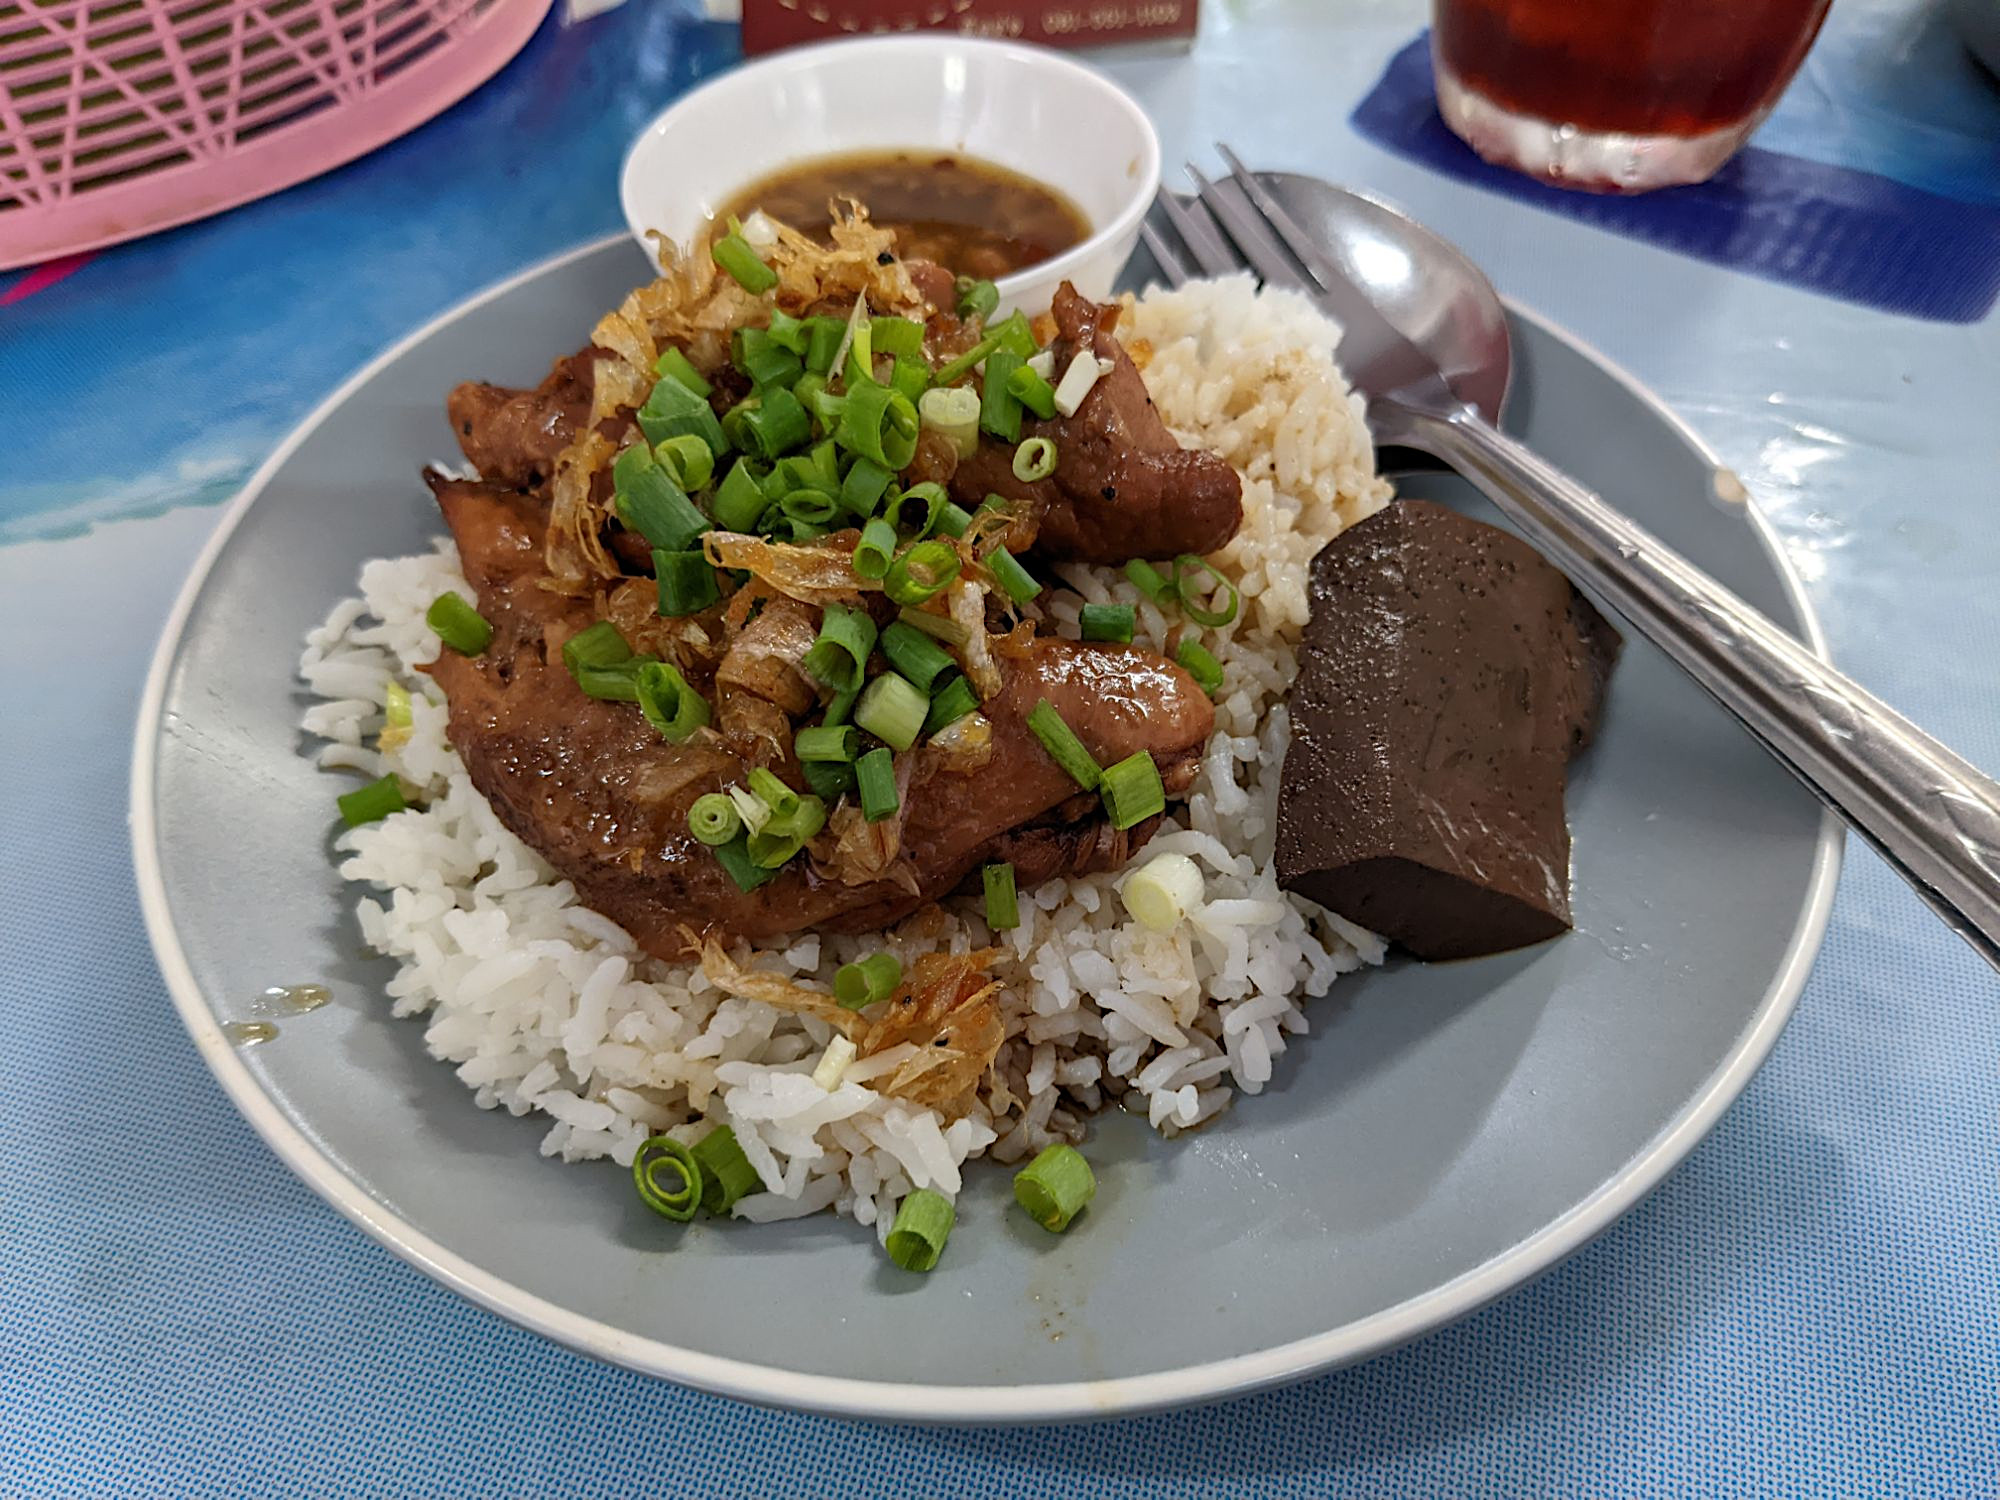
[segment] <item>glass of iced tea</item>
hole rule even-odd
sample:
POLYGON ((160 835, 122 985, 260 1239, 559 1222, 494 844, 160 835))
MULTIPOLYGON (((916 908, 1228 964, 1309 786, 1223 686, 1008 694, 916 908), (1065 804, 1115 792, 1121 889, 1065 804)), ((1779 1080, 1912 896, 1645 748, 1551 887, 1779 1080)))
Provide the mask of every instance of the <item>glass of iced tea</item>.
POLYGON ((1801 63, 1822 23, 1831 0, 1434 0, 1433 51, 1440 111, 1451 128, 1484 158, 1564 186, 1607 192, 1634 192, 1705 180, 1731 156, 1768 113, 1801 63))

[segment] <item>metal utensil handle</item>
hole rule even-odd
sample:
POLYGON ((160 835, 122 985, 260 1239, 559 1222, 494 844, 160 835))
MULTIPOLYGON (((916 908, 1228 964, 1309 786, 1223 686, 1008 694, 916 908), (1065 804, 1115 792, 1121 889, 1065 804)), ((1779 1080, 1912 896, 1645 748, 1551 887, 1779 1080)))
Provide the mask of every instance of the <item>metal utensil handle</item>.
POLYGON ((1819 658, 1764 616, 1587 489, 1465 407, 1445 414, 1390 400, 1373 402, 1369 417, 1379 440, 1427 448, 1473 483, 1576 580, 1595 592, 1677 662, 1888 859, 1980 954, 2000 969, 2000 786, 1819 658))

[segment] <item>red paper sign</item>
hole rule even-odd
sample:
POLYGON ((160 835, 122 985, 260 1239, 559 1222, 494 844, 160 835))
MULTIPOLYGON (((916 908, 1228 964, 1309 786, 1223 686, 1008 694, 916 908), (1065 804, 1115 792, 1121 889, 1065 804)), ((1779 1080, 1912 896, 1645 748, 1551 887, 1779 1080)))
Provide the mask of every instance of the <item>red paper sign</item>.
POLYGON ((981 36, 1065 46, 1092 46, 1111 42, 1193 36, 1199 0, 742 0, 742 34, 745 53, 765 52, 809 42, 922 30, 946 30, 981 36))

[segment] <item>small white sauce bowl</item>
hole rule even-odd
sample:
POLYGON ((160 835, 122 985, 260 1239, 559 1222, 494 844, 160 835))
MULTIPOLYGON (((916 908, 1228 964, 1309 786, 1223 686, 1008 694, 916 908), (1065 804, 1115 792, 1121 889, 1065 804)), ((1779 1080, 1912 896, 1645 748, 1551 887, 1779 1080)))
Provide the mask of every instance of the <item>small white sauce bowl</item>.
POLYGON ((1160 148, 1156 132, 1136 101, 1097 72, 1044 49, 948 35, 928 34, 838 41, 781 53, 724 74, 671 105, 646 128, 630 150, 622 170, 621 199, 628 225, 650 256, 657 248, 646 232, 656 230, 684 248, 705 230, 720 209, 746 187, 793 162, 858 150, 953 151, 997 163, 1062 191, 1083 211, 1093 230, 1086 240, 1060 255, 998 281, 1002 310, 1043 311, 1065 278, 1093 299, 1103 299, 1135 247, 1142 219, 1160 183, 1160 148))

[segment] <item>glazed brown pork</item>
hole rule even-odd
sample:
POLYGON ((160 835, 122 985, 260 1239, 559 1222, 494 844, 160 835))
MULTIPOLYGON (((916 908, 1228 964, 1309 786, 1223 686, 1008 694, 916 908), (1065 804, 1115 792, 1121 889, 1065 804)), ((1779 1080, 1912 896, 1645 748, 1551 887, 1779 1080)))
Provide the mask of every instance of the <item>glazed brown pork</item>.
POLYGON ((950 484, 955 500, 970 510, 992 493, 1027 502, 1040 512, 1040 530, 1033 549, 1048 558, 1115 564, 1137 557, 1154 558, 1213 552, 1232 538, 1242 519, 1240 480, 1234 470, 1215 454, 1183 449, 1160 418, 1140 374, 1113 331, 1120 309, 1090 302, 1064 282, 1051 306, 1057 326, 1052 383, 1058 381, 1079 349, 1113 361, 1072 416, 1023 420, 1021 437, 1046 436, 1055 442, 1059 461, 1053 477, 1029 483, 1013 476, 1013 446, 985 442, 956 468, 950 484))
POLYGON ((467 381, 454 388, 447 399, 447 415, 464 454, 485 479, 524 488, 540 485, 553 473, 555 461, 589 417, 592 390, 591 373, 596 351, 589 348, 556 361, 541 385, 529 391, 467 381))
MULTIPOLYGON (((948 892, 986 860, 1015 860, 1024 885, 1066 869, 1103 868, 1145 840, 1147 826, 1115 834, 1034 739, 1024 718, 1038 698, 1048 697, 1102 764, 1145 749, 1154 755, 1171 796, 1186 789, 1214 721, 1209 699, 1178 666, 1141 650, 1043 638, 1026 657, 1007 660, 1005 686, 982 707, 994 726, 992 759, 971 775, 946 770, 936 749, 916 750, 904 804, 902 876, 845 886, 802 858, 747 894, 685 829, 693 799, 743 779, 749 770, 740 743, 711 730, 678 747, 665 741, 633 704, 592 699, 577 688, 561 661, 561 642, 597 619, 596 603, 543 588, 545 503, 531 494, 493 484, 429 476, 494 639, 478 658, 445 651, 431 670, 449 699, 449 734, 476 785, 511 829, 575 884, 586 903, 621 922, 650 953, 681 956, 688 928, 761 940, 809 928, 878 929, 948 892)), ((691 679, 704 694, 718 692, 711 677, 691 679)))
MULTIPOLYGON (((1076 351, 1085 348, 1114 362, 1071 418, 1025 419, 1021 436, 1045 435, 1056 441, 1059 461, 1053 478, 1027 484, 1012 475, 1013 446, 984 440, 972 458, 915 477, 948 479, 953 495, 970 510, 992 493, 1027 502, 1024 513, 1039 516, 1031 550, 1046 559, 1118 564, 1136 556, 1154 558, 1215 551, 1231 538, 1241 521, 1240 480, 1228 464, 1213 454, 1183 449, 1161 421, 1139 372, 1114 334, 1118 307, 1091 303, 1064 282, 1051 308, 1059 330, 1053 347, 1058 377, 1076 351)), ((555 459, 589 416, 594 349, 559 359, 541 385, 529 391, 468 381, 451 391, 447 411, 466 456, 484 478, 513 486, 540 487, 552 473, 555 459)), ((946 312, 932 319, 932 342, 946 355, 964 342, 956 319, 946 312)), ((937 293, 931 269, 912 264, 912 276, 929 296, 937 293)), ((630 414, 622 412, 602 424, 609 436, 625 428, 630 414)), ((639 548, 626 560, 633 566, 649 566, 647 549, 639 548)), ((734 379, 734 371, 724 369, 717 380, 734 379)))

